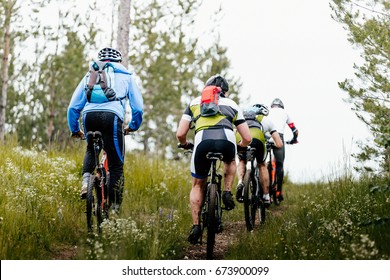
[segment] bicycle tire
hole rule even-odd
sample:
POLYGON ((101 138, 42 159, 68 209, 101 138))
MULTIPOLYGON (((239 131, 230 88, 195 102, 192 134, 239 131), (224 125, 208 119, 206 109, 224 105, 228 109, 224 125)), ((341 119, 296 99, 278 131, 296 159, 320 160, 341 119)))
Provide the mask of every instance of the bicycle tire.
POLYGON ((257 186, 254 189, 254 193, 256 193, 255 189, 258 188, 258 193, 254 198, 253 204, 254 204, 257 209, 258 213, 258 219, 260 224, 264 224, 266 219, 266 210, 265 205, 262 200, 261 198, 263 197, 263 189, 257 174, 256 173, 256 177, 253 182, 253 186, 257 186))
POLYGON ((95 199, 94 196, 94 184, 95 176, 91 176, 88 181, 87 187, 86 204, 86 214, 88 231, 92 231, 93 224, 94 208, 95 199))
POLYGON ((210 184, 209 188, 208 197, 207 204, 208 202, 207 223, 207 250, 206 248, 207 255, 207 259, 213 259, 213 252, 214 248, 216 231, 217 227, 217 210, 218 212, 217 205, 217 185, 215 184, 210 184))
POLYGON ((101 232, 101 225, 103 221, 103 217, 102 200, 102 188, 104 188, 104 182, 100 179, 99 181, 98 179, 95 185, 96 193, 96 208, 95 206, 96 212, 95 212, 97 223, 97 229, 100 234, 101 232))
POLYGON ((98 181, 95 175, 92 175, 88 182, 87 189, 86 206, 87 226, 89 232, 93 232, 93 227, 96 222, 97 231, 101 234, 101 224, 103 220, 101 199, 102 195, 99 187, 100 181, 98 181))
POLYGON ((248 231, 252 231, 254 229, 256 210, 258 209, 252 210, 254 209, 253 204, 253 196, 254 198, 253 190, 253 186, 249 169, 245 174, 243 183, 244 185, 243 189, 244 207, 245 222, 248 231))

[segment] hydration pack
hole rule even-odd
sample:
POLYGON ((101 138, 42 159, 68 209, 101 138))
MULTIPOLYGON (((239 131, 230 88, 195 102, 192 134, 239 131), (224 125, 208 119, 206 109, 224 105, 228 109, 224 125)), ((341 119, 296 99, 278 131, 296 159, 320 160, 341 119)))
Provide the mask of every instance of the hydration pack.
POLYGON ((109 62, 105 62, 97 61, 92 63, 90 67, 89 72, 86 77, 86 82, 85 89, 87 101, 91 103, 101 103, 120 100, 125 98, 118 99, 116 96, 116 92, 114 91, 115 79, 114 66, 109 62))
POLYGON ((219 100, 219 95, 221 91, 221 88, 214 86, 207 86, 203 89, 202 93, 200 105, 200 115, 203 117, 213 116, 221 112, 218 104, 219 100))

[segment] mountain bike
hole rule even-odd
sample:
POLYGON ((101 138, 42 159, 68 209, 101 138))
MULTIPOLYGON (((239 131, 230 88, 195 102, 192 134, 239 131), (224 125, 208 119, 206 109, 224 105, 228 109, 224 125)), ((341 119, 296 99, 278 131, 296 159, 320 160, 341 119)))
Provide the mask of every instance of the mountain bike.
POLYGON ((95 162, 95 169, 88 180, 86 202, 86 212, 88 231, 93 232, 93 224, 96 223, 97 231, 101 234, 101 224, 104 219, 108 219, 108 188, 109 176, 107 156, 104 151, 99 161, 100 152, 104 149, 104 144, 102 138, 102 133, 98 131, 88 131, 86 135, 88 143, 92 142, 95 162))
POLYGON ((265 206, 262 199, 263 195, 263 190, 259 178, 259 170, 257 166, 257 162, 255 156, 256 149, 252 147, 248 147, 246 154, 246 159, 247 159, 245 175, 244 174, 243 188, 244 210, 246 226, 248 231, 252 231, 255 226, 256 217, 256 213, 259 212, 258 214, 259 222, 264 224, 266 216, 265 206))
MULTIPOLYGON (((207 259, 213 259, 215 240, 215 236, 217 233, 221 233, 223 229, 222 224, 222 191, 221 189, 222 175, 218 173, 217 161, 222 162, 223 157, 222 153, 207 152, 206 158, 211 161, 211 165, 210 170, 208 176, 208 181, 206 184, 207 187, 202 191, 204 192, 203 199, 199 220, 200 222, 202 234, 200 238, 200 243, 204 242, 203 241, 203 233, 206 228, 207 230, 207 242, 206 251, 207 259)), ((192 153, 192 149, 191 151, 186 151, 186 153, 192 153)), ((183 148, 179 143, 178 148, 183 148)))

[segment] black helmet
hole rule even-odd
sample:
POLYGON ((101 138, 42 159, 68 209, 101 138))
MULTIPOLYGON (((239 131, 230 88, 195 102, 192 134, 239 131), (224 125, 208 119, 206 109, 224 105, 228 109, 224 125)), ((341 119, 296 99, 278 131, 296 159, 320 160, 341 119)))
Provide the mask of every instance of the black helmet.
POLYGON ((221 88, 223 92, 224 93, 228 91, 229 90, 229 86, 228 83, 225 78, 218 74, 215 75, 211 77, 206 81, 205 86, 215 85, 216 86, 221 88))
POLYGON ((258 109, 256 110, 258 111, 256 111, 258 115, 261 115, 268 116, 269 112, 269 111, 268 107, 262 104, 256 104, 252 106, 258 109))
POLYGON ((278 106, 284 109, 284 105, 282 101, 278 98, 276 98, 272 101, 271 106, 271 107, 278 106))
POLYGON ((108 47, 101 49, 98 54, 98 59, 101 61, 109 60, 110 61, 116 62, 120 62, 122 61, 122 57, 121 53, 118 50, 108 47))

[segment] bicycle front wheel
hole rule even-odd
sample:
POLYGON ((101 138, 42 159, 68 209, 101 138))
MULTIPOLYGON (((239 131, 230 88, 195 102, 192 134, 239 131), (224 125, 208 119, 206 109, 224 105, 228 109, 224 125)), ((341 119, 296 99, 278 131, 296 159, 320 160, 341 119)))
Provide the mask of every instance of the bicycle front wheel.
POLYGON ((217 185, 215 184, 210 184, 209 189, 207 203, 208 203, 207 222, 208 222, 207 229, 207 259, 213 259, 213 251, 215 243, 215 238, 217 226, 217 217, 218 213, 217 202, 217 185))
POLYGON ((244 201, 244 208, 245 220, 246 226, 248 231, 252 231, 254 229, 256 216, 257 207, 256 198, 254 187, 251 176, 250 171, 245 172, 244 181, 243 195, 244 201))
POLYGON ((95 188, 94 184, 95 180, 95 176, 91 176, 89 180, 88 181, 87 189, 86 204, 86 211, 87 223, 88 231, 92 231, 93 223, 93 218, 95 210, 95 194, 94 196, 95 188))
POLYGON ((96 219, 96 226, 99 233, 101 232, 102 214, 102 209, 101 205, 102 197, 99 184, 98 184, 96 176, 92 175, 89 180, 87 187, 86 208, 87 226, 89 232, 92 232, 95 221, 96 219))

